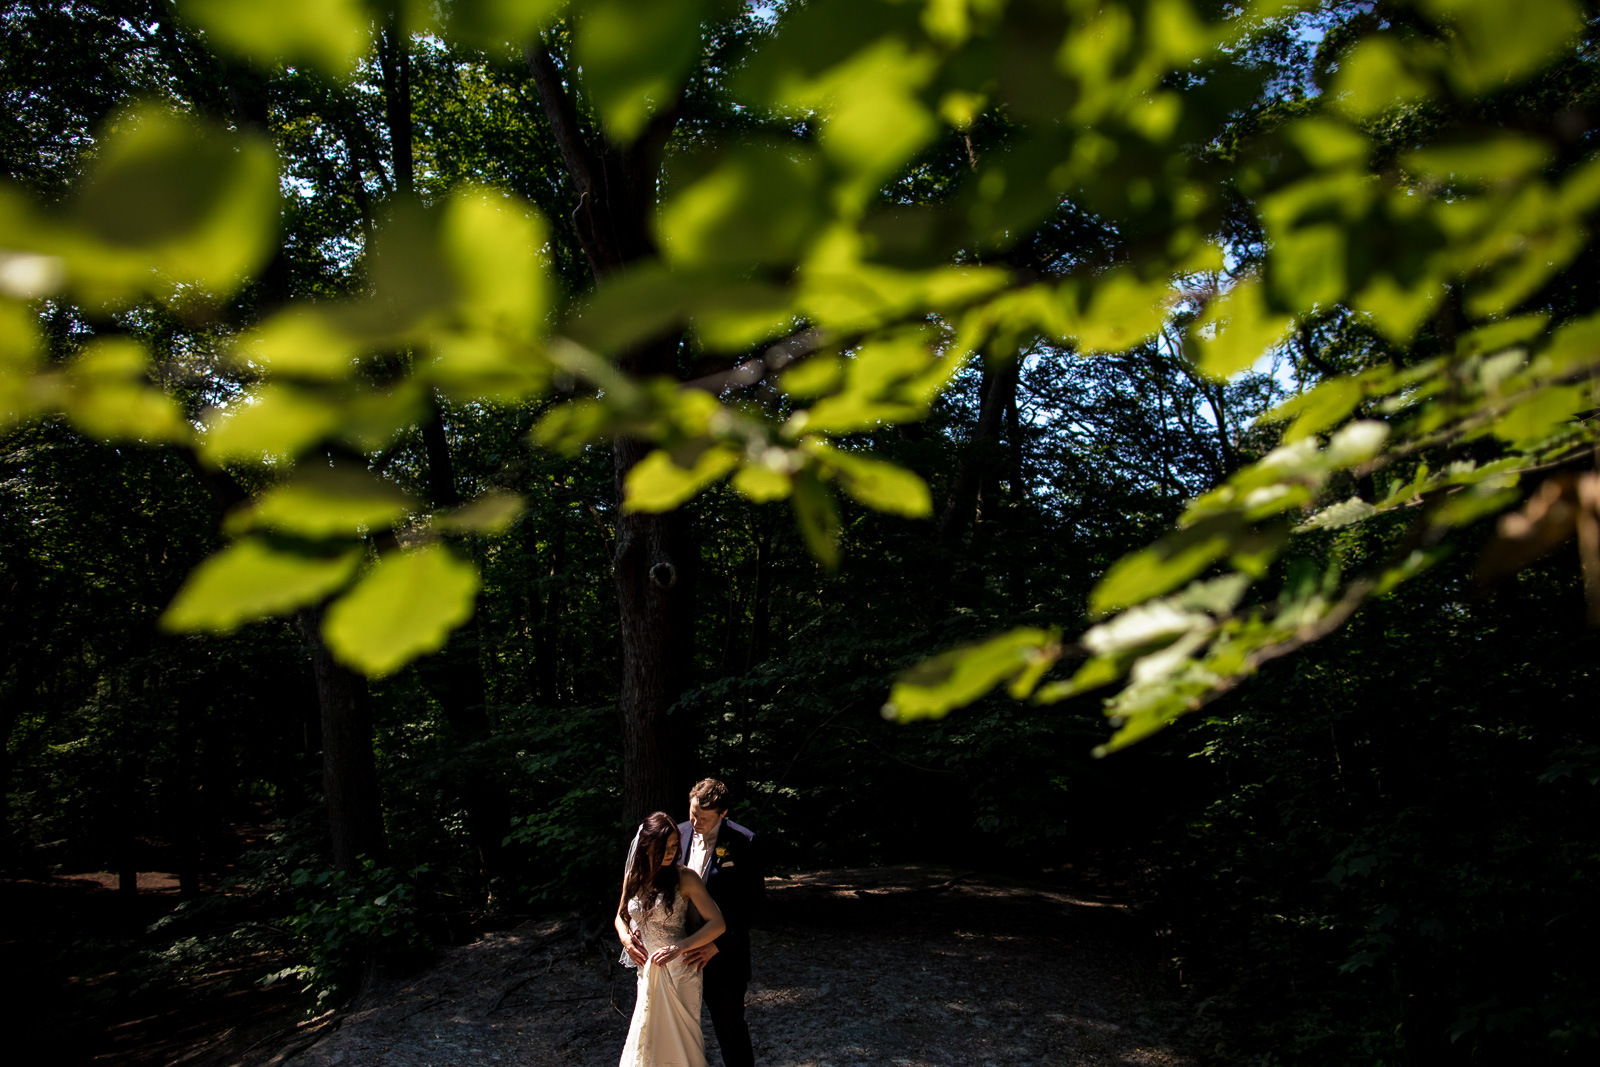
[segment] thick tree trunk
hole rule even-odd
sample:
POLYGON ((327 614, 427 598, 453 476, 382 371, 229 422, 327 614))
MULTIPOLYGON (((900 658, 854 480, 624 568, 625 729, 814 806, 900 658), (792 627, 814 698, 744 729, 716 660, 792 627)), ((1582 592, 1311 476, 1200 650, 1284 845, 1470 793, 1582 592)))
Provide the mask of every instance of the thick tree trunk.
POLYGON ((382 865, 388 861, 372 738, 372 722, 366 679, 337 663, 321 638, 322 608, 298 611, 295 620, 311 655, 321 711, 323 763, 323 787, 335 867, 350 874, 360 871, 360 857, 365 856, 382 865))
MULTIPOLYGON (((612 571, 619 604, 622 659, 618 712, 624 760, 623 817, 629 824, 656 810, 674 813, 686 803, 688 786, 683 749, 691 742, 678 717, 667 714, 686 684, 693 651, 694 549, 686 516, 680 510, 664 514, 620 513, 612 571)), ((614 467, 620 499, 622 478, 653 446, 644 442, 623 438, 614 443, 614 467)))
MULTIPOLYGON (((618 597, 622 660, 618 707, 624 761, 623 816, 629 823, 654 810, 682 812, 687 790, 685 749, 691 737, 668 713, 689 677, 693 648, 693 573, 696 561, 687 518, 680 510, 665 514, 625 513, 622 508, 624 477, 654 446, 625 438, 613 442, 613 464, 618 512, 612 570, 618 597)), ((572 72, 560 66, 541 42, 526 51, 526 59, 578 201, 570 218, 593 275, 599 280, 656 251, 650 227, 662 148, 677 122, 677 102, 665 102, 637 141, 623 148, 586 129, 567 86, 572 72)), ((675 374, 679 339, 671 336, 620 357, 620 368, 631 375, 675 374)))

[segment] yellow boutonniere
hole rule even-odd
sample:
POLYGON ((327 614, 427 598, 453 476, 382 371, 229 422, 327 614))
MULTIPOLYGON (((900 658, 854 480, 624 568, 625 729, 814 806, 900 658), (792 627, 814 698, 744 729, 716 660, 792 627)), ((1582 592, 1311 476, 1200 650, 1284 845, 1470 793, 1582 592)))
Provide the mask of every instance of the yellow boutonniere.
POLYGON ((726 858, 728 851, 727 847, 724 845, 716 847, 715 854, 719 860, 726 858))

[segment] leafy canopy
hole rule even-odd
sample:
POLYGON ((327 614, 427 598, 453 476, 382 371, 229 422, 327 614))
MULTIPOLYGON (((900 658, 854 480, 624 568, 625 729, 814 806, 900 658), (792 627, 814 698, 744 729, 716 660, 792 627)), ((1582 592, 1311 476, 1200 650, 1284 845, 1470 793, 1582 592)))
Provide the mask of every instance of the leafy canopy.
MULTIPOLYGON (((654 223, 659 254, 605 280, 578 308, 558 308, 539 214, 519 198, 468 185, 424 203, 396 200, 368 250, 367 292, 345 300, 299 301, 230 340, 249 390, 192 421, 153 383, 148 355, 126 340, 90 346, 62 365, 45 359, 36 301, 69 301, 107 315, 152 302, 179 309, 228 296, 266 265, 280 208, 272 150, 259 138, 144 105, 111 120, 77 193, 57 211, 0 188, 0 418, 10 423, 59 412, 96 437, 191 444, 206 463, 271 470, 279 486, 228 523, 236 541, 196 571, 166 615, 175 629, 222 629, 334 595, 325 633, 337 656, 373 675, 436 646, 471 607, 473 567, 436 542, 444 529, 494 529, 509 517, 504 499, 443 517, 365 477, 325 470, 327 446, 373 456, 418 420, 430 389, 462 402, 531 403, 576 380, 589 395, 552 408, 532 432, 540 444, 571 451, 619 434, 658 444, 626 481, 628 508, 671 510, 722 477, 751 501, 787 500, 814 556, 834 559, 840 490, 867 507, 918 517, 932 508, 919 478, 862 453, 854 435, 920 417, 969 361, 1006 361, 1039 336, 1087 355, 1128 349, 1172 328, 1203 372, 1221 380, 1248 370, 1310 317, 1341 308, 1383 337, 1395 358, 1332 374, 1273 413, 1284 444, 1193 501, 1175 531, 1110 567, 1090 601, 1100 621, 1071 644, 1049 630, 1022 630, 945 656, 902 678, 885 713, 937 716, 1005 681, 1017 696, 1049 701, 1127 679, 1107 709, 1121 724, 1112 748, 1140 738, 1341 623, 1363 602, 1429 567, 1457 530, 1514 506, 1522 479, 1589 453, 1600 321, 1592 302, 1554 304, 1551 286, 1589 248, 1600 166, 1552 124, 1492 122, 1496 105, 1575 57, 1584 19, 1570 0, 1421 0, 1356 11, 1291 0, 1225 6, 1179 0, 818 0, 780 7, 726 90, 765 133, 674 141, 654 223), (1393 556, 1368 574, 1311 574, 1268 601, 1248 595, 1297 537, 1409 515, 1393 556), (725 401, 728 384, 627 378, 607 359, 677 330, 779 391, 772 404, 725 401), (1341 27, 1341 46, 1311 91, 1281 99, 1266 51, 1315 25, 1341 27), (1026 262, 1023 240, 1067 211, 1089 216, 1114 238, 1108 249, 1026 262), (965 138, 971 166, 929 197, 905 193, 945 145, 965 138), (364 567, 356 547, 377 530, 395 531, 397 551, 364 567), (1087 658, 1069 680, 1044 680, 1070 654, 1087 658)), ((735 9, 713 0, 401 3, 399 26, 500 55, 562 21, 569 76, 613 142, 631 143, 696 73, 707 24, 735 9)), ((192 0, 180 6, 215 48, 262 66, 301 65, 349 78, 389 15, 355 0, 262 7, 240 0, 192 0)), ((1580 533, 1597 520, 1593 475, 1563 483, 1580 533)))

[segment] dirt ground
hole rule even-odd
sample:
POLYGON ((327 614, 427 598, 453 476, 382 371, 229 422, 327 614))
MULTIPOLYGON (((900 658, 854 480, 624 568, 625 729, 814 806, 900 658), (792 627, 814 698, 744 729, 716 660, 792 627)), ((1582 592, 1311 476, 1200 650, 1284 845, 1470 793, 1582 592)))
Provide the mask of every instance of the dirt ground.
MULTIPOLYGON (((1115 902, 931 867, 832 870, 769 880, 766 911, 753 935, 754 978, 746 1002, 758 1063, 766 1067, 1016 1067, 1083 1064, 1197 1065, 1194 1011, 1164 994, 1152 959, 1152 940, 1137 918, 1115 902)), ((577 919, 529 923, 446 951, 432 968, 377 989, 345 1014, 327 1016, 265 1039, 230 1062, 246 1067, 547 1067, 613 1067, 620 1054, 633 1001, 633 973, 617 965, 614 938, 585 935, 577 919)), ((707 1019, 708 1060, 715 1067, 722 1063, 707 1019)), ((212 1059, 196 1049, 191 1062, 212 1059)))

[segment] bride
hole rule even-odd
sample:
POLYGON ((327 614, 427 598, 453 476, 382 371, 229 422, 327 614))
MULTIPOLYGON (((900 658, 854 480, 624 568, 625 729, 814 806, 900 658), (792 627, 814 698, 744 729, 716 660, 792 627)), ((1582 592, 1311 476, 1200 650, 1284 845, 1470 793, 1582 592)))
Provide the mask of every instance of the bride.
POLYGON ((725 931, 725 921, 698 874, 677 862, 682 846, 678 828, 668 815, 658 812, 648 816, 641 825, 630 856, 614 924, 628 956, 638 965, 637 999, 619 1067, 705 1067, 704 1039, 700 1024, 702 976, 699 968, 678 958, 685 950, 710 942, 725 931), (705 924, 685 937, 687 917, 691 903, 705 924))

